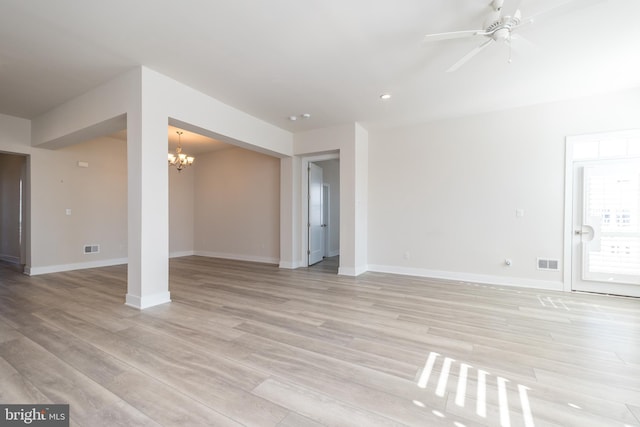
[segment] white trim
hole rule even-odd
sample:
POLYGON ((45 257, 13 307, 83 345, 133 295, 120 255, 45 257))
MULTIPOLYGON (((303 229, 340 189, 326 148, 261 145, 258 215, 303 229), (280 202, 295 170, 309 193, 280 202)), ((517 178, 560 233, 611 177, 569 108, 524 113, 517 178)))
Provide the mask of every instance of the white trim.
POLYGON ((564 218, 564 231, 563 235, 564 239, 563 246, 564 267, 563 274, 563 291, 567 292, 571 292, 572 284, 573 260, 572 259, 572 244, 573 238, 572 234, 573 222, 573 177, 574 173, 573 160, 573 150, 576 137, 566 136, 565 159, 565 183, 564 218))
POLYGON ((329 253, 329 257, 334 257, 339 255, 340 253, 340 251, 338 250, 333 250, 335 251, 330 251, 329 253))
POLYGON ((352 277, 356 277, 368 271, 370 270, 365 266, 358 267, 354 268, 348 267, 344 267, 340 266, 338 270, 338 275, 348 276, 352 277))
POLYGON ((192 251, 184 251, 172 252, 169 254, 169 258, 177 258, 182 257, 191 256, 195 255, 195 251, 191 250, 192 251))
POLYGON ((253 262, 259 263, 272 264, 279 264, 280 260, 276 258, 264 257, 249 255, 234 254, 214 252, 200 251, 194 251, 193 255, 213 258, 217 258, 233 260, 253 262))
POLYGON ((296 261, 294 262, 280 262, 279 264, 279 268, 286 269, 295 269, 299 268, 303 266, 301 261, 296 261))
POLYGON ((162 292, 157 294, 141 297, 129 294, 126 295, 125 305, 141 310, 155 306, 171 302, 170 296, 170 292, 162 292))
POLYGON ((325 224, 324 231, 324 241, 323 243, 324 247, 323 256, 330 257, 331 232, 330 231, 332 226, 330 218, 331 207, 330 200, 331 190, 330 185, 324 182, 325 178, 324 171, 323 169, 323 182, 322 186, 323 190, 322 196, 323 200, 323 224, 325 224), (325 193, 326 195, 326 208, 325 205, 325 193), (325 218, 325 210, 327 214, 325 218))
POLYGON ((119 258, 117 259, 112 259, 79 263, 38 267, 29 266, 25 267, 25 274, 32 276, 46 274, 69 271, 84 269, 104 267, 117 265, 128 264, 128 258, 119 258))
POLYGON ((563 291, 563 283, 558 281, 548 281, 533 279, 487 275, 467 273, 433 270, 406 267, 375 265, 369 265, 369 271, 375 272, 395 274, 447 280, 505 286, 532 288, 546 290, 563 291))
MULTIPOLYGON (((308 154, 301 157, 301 211, 300 209, 301 215, 301 243, 299 256, 301 256, 303 261, 302 267, 308 267, 308 252, 309 248, 308 233, 308 221, 309 217, 308 206, 308 199, 309 195, 308 190, 308 185, 309 175, 308 173, 309 163, 335 159, 340 159, 340 151, 326 154, 308 154)), ((339 209, 343 209, 341 205, 339 209)))
POLYGON ((588 163, 592 161, 609 160, 617 160, 614 158, 583 160, 574 160, 574 147, 576 143, 588 141, 599 140, 609 137, 617 138, 630 137, 637 137, 640 131, 639 129, 626 129, 628 130, 603 132, 588 134, 567 136, 565 139, 565 168, 564 231, 563 254, 564 258, 563 285, 564 292, 572 292, 572 277, 574 268, 572 256, 573 240, 573 220, 574 196, 573 192, 574 184, 574 169, 576 163, 588 163))

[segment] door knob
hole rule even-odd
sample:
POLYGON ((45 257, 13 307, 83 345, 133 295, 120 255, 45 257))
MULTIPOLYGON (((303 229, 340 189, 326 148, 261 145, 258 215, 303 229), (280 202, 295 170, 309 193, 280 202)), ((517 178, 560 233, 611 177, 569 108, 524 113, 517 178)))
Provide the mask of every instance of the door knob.
POLYGON ((578 236, 589 236, 586 238, 591 238, 587 241, 589 241, 593 240, 595 236, 595 231, 593 227, 589 225, 583 225, 580 229, 576 229, 574 230, 574 234, 578 236))

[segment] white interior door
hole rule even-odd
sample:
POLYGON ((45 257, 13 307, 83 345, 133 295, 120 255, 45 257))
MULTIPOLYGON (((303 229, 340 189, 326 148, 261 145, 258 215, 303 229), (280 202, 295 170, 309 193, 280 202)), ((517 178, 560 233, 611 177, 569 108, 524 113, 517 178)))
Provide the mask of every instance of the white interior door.
POLYGON ((603 161, 574 165, 574 202, 572 256, 572 289, 584 291, 640 297, 640 159, 619 161, 603 161))
POLYGON ((308 264, 309 265, 322 261, 324 252, 324 236, 323 213, 323 169, 314 163, 309 163, 308 176, 308 193, 309 197, 308 204, 308 264))

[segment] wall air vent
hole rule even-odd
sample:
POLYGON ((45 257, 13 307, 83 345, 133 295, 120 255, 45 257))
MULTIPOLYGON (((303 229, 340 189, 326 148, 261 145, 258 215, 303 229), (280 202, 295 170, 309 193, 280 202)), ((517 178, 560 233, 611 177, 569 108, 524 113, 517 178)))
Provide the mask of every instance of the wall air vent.
POLYGON ((100 245, 85 245, 84 248, 84 254, 100 253, 100 245))
POLYGON ((540 270, 545 270, 558 271, 559 269, 559 260, 542 258, 538 258, 537 261, 537 268, 540 270))

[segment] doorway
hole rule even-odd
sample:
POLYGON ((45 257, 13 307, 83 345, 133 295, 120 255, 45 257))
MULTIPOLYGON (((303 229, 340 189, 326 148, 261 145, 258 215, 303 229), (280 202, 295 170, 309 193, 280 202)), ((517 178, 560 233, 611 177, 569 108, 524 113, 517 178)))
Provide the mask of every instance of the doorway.
POLYGON ((2 263, 23 268, 26 263, 26 233, 27 171, 27 156, 19 154, 0 153, 0 259, 2 263))
POLYGON ((338 154, 329 154, 303 159, 303 177, 305 184, 303 188, 303 195, 302 216, 304 225, 303 242, 305 266, 315 265, 326 262, 330 257, 333 264, 339 264, 340 238, 340 163, 338 154))
POLYGON ((570 237, 565 236, 570 242, 570 277, 571 290, 640 297, 640 135, 615 133, 600 135, 594 140, 593 136, 570 141, 572 154, 571 175, 570 237))
POLYGON ((323 260, 324 256, 325 237, 326 225, 324 221, 324 211, 323 204, 324 200, 323 189, 323 169, 314 163, 309 163, 308 170, 308 265, 311 266, 323 260))

